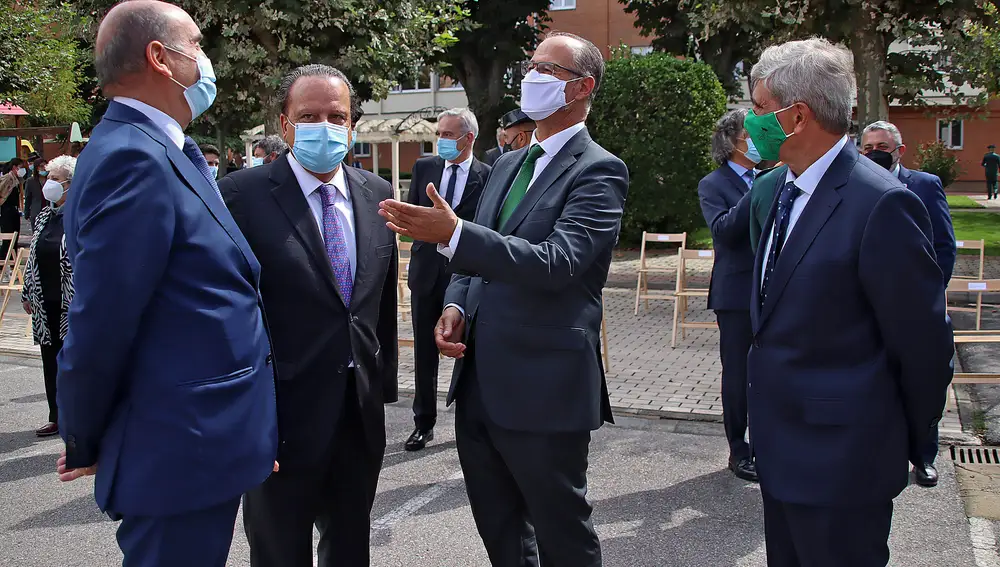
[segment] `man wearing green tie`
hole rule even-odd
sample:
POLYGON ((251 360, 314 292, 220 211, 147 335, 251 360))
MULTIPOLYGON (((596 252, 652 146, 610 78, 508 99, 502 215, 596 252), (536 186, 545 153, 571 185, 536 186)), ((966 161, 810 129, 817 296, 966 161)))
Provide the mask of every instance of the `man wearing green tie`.
POLYGON ((599 344, 602 309, 601 291, 607 279, 613 249, 618 236, 628 182, 627 166, 592 140, 585 125, 591 102, 600 86, 605 65, 600 50, 589 41, 569 34, 551 34, 523 66, 521 110, 537 124, 528 147, 501 155, 491 173, 473 223, 460 221, 430 185, 427 190, 436 206, 422 208, 390 200, 382 203, 382 213, 393 230, 423 242, 435 242, 456 273, 445 297, 446 307, 436 329, 437 346, 444 355, 458 359, 447 402, 455 402, 457 447, 476 524, 493 566, 538 565, 549 567, 599 567, 602 563, 600 545, 592 524, 586 474, 591 431, 612 420, 599 344))
POLYGON ((993 143, 988 146, 988 152, 984 157, 981 165, 985 168, 985 172, 988 195, 988 200, 998 198, 998 170, 1000 170, 1000 156, 995 152, 996 147, 993 143))

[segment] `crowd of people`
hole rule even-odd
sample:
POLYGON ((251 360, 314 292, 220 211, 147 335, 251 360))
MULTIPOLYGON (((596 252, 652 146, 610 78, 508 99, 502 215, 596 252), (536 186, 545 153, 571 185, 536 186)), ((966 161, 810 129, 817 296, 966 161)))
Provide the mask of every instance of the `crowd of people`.
MULTIPOLYGON (((112 7, 100 24, 94 50, 99 83, 110 104, 80 158, 13 160, 0 175, 0 231, 8 232, 7 202, 34 224, 22 298, 42 353, 49 417, 37 435, 61 435, 66 447, 56 466, 63 482, 94 474, 98 507, 116 521, 125 566, 226 565, 240 503, 253 567, 301 567, 320 565, 369 565, 370 517, 386 447, 384 404, 397 401, 397 234, 413 241, 407 278, 412 300, 415 359, 414 429, 403 448, 419 451, 435 438, 439 355, 456 359, 446 403, 455 405, 457 450, 476 527, 494 566, 598 567, 603 561, 586 480, 592 431, 613 420, 599 342, 603 296, 629 185, 628 166, 591 139, 585 122, 604 75, 604 58, 595 44, 571 34, 550 33, 523 65, 520 108, 501 117, 495 148, 478 160, 472 152, 481 127, 469 109, 445 110, 437 119, 437 155, 416 161, 407 202, 397 201, 387 180, 347 163, 361 106, 351 81, 337 68, 312 63, 284 76, 278 90, 280 133, 257 142, 245 168, 238 153, 195 142, 183 130, 215 102, 216 80, 196 23, 182 8, 153 0, 135 0, 112 7)), ((953 339, 944 293, 955 262, 955 240, 940 178, 903 167, 906 146, 896 126, 879 121, 865 127, 857 146, 849 137, 856 86, 851 52, 819 38, 770 46, 751 71, 753 108, 728 112, 716 125, 711 154, 719 165, 697 188, 716 253, 708 302, 719 324, 724 418, 732 473, 761 486, 769 567, 885 566, 893 500, 907 484, 910 462, 921 485, 936 484, 937 427, 952 374, 953 339)))

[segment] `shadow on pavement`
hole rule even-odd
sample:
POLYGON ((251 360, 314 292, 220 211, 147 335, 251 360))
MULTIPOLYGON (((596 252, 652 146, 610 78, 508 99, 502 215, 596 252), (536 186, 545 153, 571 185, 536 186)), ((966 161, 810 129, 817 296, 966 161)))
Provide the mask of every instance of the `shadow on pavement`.
POLYGON ((0 484, 12 482, 37 477, 46 474, 51 474, 55 476, 57 455, 53 453, 45 453, 40 455, 33 455, 0 463, 0 484))
POLYGON ((32 429, 28 431, 23 431, 7 433, 0 433, 0 454, 11 453, 34 445, 46 441, 37 437, 32 429))
POLYGON ((88 494, 75 499, 58 508, 41 512, 22 521, 12 527, 16 531, 98 523, 111 521, 106 515, 100 512, 92 496, 88 494))
POLYGON ((413 462, 430 457, 439 453, 456 449, 456 442, 452 440, 442 443, 437 443, 430 445, 419 451, 406 451, 400 448, 397 452, 388 454, 383 461, 383 469, 385 469, 399 464, 413 462))

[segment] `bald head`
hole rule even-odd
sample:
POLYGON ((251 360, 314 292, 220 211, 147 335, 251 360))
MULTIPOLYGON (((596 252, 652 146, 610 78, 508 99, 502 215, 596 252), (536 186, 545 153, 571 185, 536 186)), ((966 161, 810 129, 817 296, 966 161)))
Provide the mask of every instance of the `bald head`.
POLYGON ((100 86, 104 88, 121 83, 123 79, 142 72, 147 68, 146 50, 150 43, 156 41, 168 46, 179 46, 194 40, 196 44, 201 38, 196 25, 188 14, 178 6, 154 0, 130 0, 116 5, 107 14, 100 24, 95 45, 95 66, 100 86))
POLYGON ((589 94, 587 101, 588 107, 599 89, 603 76, 605 66, 603 56, 599 48, 588 40, 574 34, 563 32, 554 32, 547 35, 546 39, 538 46, 532 59, 538 61, 547 61, 555 63, 573 71, 572 75, 559 78, 568 79, 580 77, 590 77, 593 81, 593 87, 589 94))

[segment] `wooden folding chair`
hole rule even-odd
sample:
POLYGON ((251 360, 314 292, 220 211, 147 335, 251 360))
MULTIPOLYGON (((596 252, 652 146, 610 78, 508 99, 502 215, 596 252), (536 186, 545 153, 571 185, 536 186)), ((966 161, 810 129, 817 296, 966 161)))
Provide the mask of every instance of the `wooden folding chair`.
MULTIPOLYGON (((4 317, 9 315, 6 311, 13 293, 22 291, 24 283, 24 272, 28 257, 30 252, 28 248, 21 248, 17 250, 15 258, 11 263, 9 280, 0 283, 0 296, 2 296, 2 303, 0 303, 0 326, 2 326, 4 317)), ((30 315, 17 313, 13 313, 8 316, 14 317, 30 319, 30 315)))
MULTIPOLYGON (((964 241, 956 241, 956 249, 979 250, 979 260, 978 269, 974 275, 953 275, 950 282, 975 282, 984 280, 985 262, 985 240, 966 240, 964 241)), ((959 307, 947 306, 948 311, 963 312, 976 312, 976 330, 981 329, 982 302, 982 292, 971 291, 962 286, 957 292, 952 290, 950 284, 945 296, 949 293, 974 293, 976 296, 976 303, 975 307, 959 307)))
POLYGON ((16 253, 16 246, 18 239, 18 232, 0 233, 0 248, 3 244, 7 244, 7 252, 0 265, 0 282, 9 282, 11 278, 11 272, 14 264, 16 253))
POLYGON ((650 293, 648 287, 648 274, 668 274, 675 273, 675 269, 667 268, 654 268, 647 266, 646 259, 647 242, 659 242, 679 245, 678 254, 685 249, 686 241, 686 233, 649 233, 644 231, 641 243, 634 314, 638 315, 639 301, 644 300, 645 308, 649 309, 649 299, 662 300, 672 300, 676 302, 673 292, 668 291, 655 293, 650 293))
MULTIPOLYGON (((412 253, 412 242, 401 241, 397 236, 397 244, 399 252, 398 259, 397 289, 398 291, 398 309, 401 318, 404 322, 409 320, 412 315, 412 307, 407 282, 408 269, 412 253)), ((413 339, 399 339, 400 346, 413 346, 413 339)))
MULTIPOLYGON (((953 279, 949 284, 947 292, 952 293, 1000 293, 1000 279, 982 280, 957 280, 953 279)), ((956 346, 960 344, 979 344, 1000 343, 1000 329, 992 329, 988 330, 979 329, 975 330, 954 330, 954 339, 956 346)), ((956 372, 953 379, 953 383, 967 383, 996 384, 1000 383, 1000 373, 986 373, 956 372)))
POLYGON ((709 288, 693 287, 688 284, 687 277, 687 264, 691 261, 711 261, 714 265, 714 250, 698 250, 682 249, 678 256, 674 309, 671 347, 675 347, 677 330, 681 328, 682 340, 686 337, 686 328, 702 328, 713 329, 717 327, 717 322, 693 322, 685 320, 688 306, 688 298, 701 297, 708 297, 709 288))

